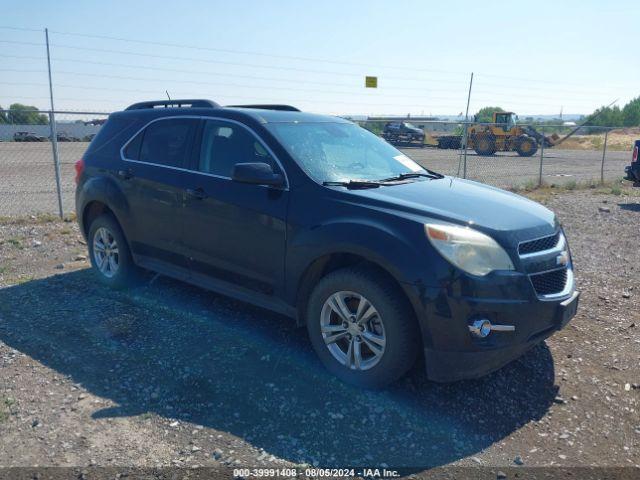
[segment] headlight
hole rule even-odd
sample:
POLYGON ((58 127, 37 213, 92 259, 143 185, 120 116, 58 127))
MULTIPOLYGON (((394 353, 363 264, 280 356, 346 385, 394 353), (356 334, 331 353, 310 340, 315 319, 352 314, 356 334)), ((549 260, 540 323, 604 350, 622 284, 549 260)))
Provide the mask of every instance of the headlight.
POLYGON ((514 270, 513 262, 503 248, 490 237, 472 228, 449 225, 426 224, 425 228, 427 236, 434 247, 452 264, 473 275, 483 276, 495 270, 514 270))

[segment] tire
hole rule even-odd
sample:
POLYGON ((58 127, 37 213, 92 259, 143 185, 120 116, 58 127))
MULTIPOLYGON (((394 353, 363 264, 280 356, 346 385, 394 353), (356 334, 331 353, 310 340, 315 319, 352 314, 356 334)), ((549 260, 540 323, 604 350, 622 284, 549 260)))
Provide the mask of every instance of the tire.
POLYGON ((102 283, 112 288, 121 289, 133 285, 137 279, 139 272, 133 261, 129 247, 124 235, 118 223, 111 214, 103 214, 95 219, 90 226, 87 242, 89 251, 89 257, 94 271, 102 283), (102 253, 97 245, 109 245, 102 253), (104 260, 105 256, 114 260, 113 262, 107 261, 105 266, 104 260), (118 250, 114 253, 114 246, 118 250))
POLYGON ((491 134, 480 134, 474 137, 474 149, 478 155, 486 156, 493 155, 497 151, 496 142, 495 136, 491 134))
POLYGON ((329 371, 345 382, 366 388, 382 388, 403 376, 415 363, 419 347, 419 330, 412 310, 402 292, 382 274, 372 269, 364 268, 345 268, 333 272, 322 278, 311 293, 306 314, 308 332, 312 344, 321 361, 329 371), (345 331, 343 319, 330 304, 336 295, 340 296, 351 315, 351 320, 355 319, 359 303, 362 299, 374 308, 373 315, 363 315, 362 328, 353 321, 345 331), (360 364, 358 368, 353 352, 347 359, 351 343, 351 352, 360 351, 360 364), (344 335, 336 342, 327 342, 324 337, 344 335), (377 356, 369 345, 378 350, 377 356))
POLYGON ((516 150, 519 156, 525 157, 529 157, 534 155, 537 151, 538 147, 536 140, 530 137, 524 135, 517 138, 516 143, 516 150))

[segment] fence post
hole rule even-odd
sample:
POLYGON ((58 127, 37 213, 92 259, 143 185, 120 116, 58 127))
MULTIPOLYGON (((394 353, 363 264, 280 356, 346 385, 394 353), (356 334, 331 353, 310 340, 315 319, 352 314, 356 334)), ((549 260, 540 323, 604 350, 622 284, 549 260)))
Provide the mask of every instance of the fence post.
POLYGON ((51 139, 52 148, 57 192, 59 215, 62 220, 64 216, 62 198, 62 193, 60 177, 60 170, 58 150, 57 133, 54 110, 54 102, 51 71, 50 50, 49 44, 48 29, 45 27, 45 34, 47 57, 48 75, 50 95, 51 109, 49 112, 49 116, 51 139))
POLYGON ((470 81, 468 94, 468 98, 466 107, 465 120, 465 127, 463 140, 464 144, 464 152, 463 173, 463 178, 467 179, 467 155, 468 133, 468 115, 469 111, 470 99, 472 89, 473 81, 473 71, 470 77, 470 81))
POLYGON ((606 153, 607 147, 607 143, 609 130, 608 128, 605 132, 605 136, 603 150, 601 168, 601 184, 604 184, 604 168, 606 153))
POLYGON ((538 187, 542 186, 543 164, 544 152, 545 136, 544 134, 545 128, 543 125, 541 128, 541 133, 542 137, 541 144, 540 155, 539 170, 538 187))
POLYGON ((49 111, 49 115, 51 140, 53 155, 55 176, 56 184, 58 205, 59 215, 62 220, 64 216, 62 198, 62 192, 60 174, 60 168, 58 152, 57 133, 55 122, 55 116, 53 111, 49 111))

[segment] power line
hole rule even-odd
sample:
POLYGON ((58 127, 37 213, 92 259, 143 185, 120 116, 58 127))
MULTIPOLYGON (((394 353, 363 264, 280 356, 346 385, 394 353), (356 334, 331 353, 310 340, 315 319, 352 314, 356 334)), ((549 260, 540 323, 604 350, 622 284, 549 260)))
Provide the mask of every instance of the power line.
MULTIPOLYGON (((220 76, 257 80, 275 81, 300 84, 312 84, 324 86, 335 86, 348 87, 361 90, 361 86, 357 86, 351 83, 317 82, 287 78, 270 77, 266 77, 251 75, 238 75, 216 72, 196 70, 187 70, 175 68, 160 67, 156 67, 145 65, 136 65, 117 63, 93 61, 89 60, 68 58, 55 58, 55 62, 67 62, 91 65, 108 66, 113 66, 123 68, 150 70, 220 76)), ((572 95, 569 98, 587 100, 591 100, 593 95, 605 95, 605 93, 599 92, 584 91, 578 93, 589 94, 588 98, 572 95)), ((44 57, 37 57, 22 55, 10 55, 0 54, 0 57, 33 59, 40 60, 44 57)), ((398 89, 424 92, 429 90, 429 88, 423 87, 400 87, 398 89)), ((509 84, 483 83, 482 86, 513 87, 513 85, 509 84)), ((524 98, 549 98, 549 95, 541 96, 523 95, 518 92, 518 95, 524 98)), ((464 82, 454 82, 446 80, 436 80, 430 79, 429 81, 435 83, 466 83, 464 82)), ((548 91, 548 88, 527 87, 527 90, 548 91)), ((562 90, 554 89, 554 92, 563 93, 574 93, 576 90, 562 90)), ((491 94, 503 94, 503 91, 499 92, 488 90, 483 90, 484 93, 491 94)), ((385 96, 392 96, 410 98, 410 96, 404 95, 393 95, 385 94, 385 96)), ((283 88, 281 87, 269 87, 272 88, 283 88)), ((337 94, 342 92, 333 91, 337 94)), ((563 99, 568 97, 564 94, 563 99)), ((231 83, 226 85, 233 86, 231 83)), ((384 90, 384 87, 379 90, 384 90)))
MULTIPOLYGON (((269 69, 284 70, 296 72, 361 78, 362 74, 339 71, 332 71, 228 61, 165 55, 59 44, 53 44, 57 48, 150 58, 236 66, 260 69, 269 69)), ((67 62, 124 68, 222 76, 234 78, 326 86, 337 86, 358 89, 362 88, 352 84, 270 77, 189 70, 173 68, 125 64, 66 58, 53 58, 58 62, 67 62)), ((102 35, 78 34, 59 31, 55 34, 77 36, 167 47, 180 48, 248 55, 355 66, 373 66, 362 63, 267 54, 237 50, 229 50, 199 46, 193 46, 113 37, 102 35)), ((227 86, 243 88, 256 88, 255 84, 249 85, 215 82, 204 82, 189 80, 156 79, 61 70, 55 74, 86 76, 150 82, 177 83, 211 86, 227 86)), ((412 90, 425 94, 420 96, 379 93, 382 89, 370 95, 380 95, 389 98, 426 99, 433 105, 433 100, 457 100, 461 97, 430 96, 433 89, 422 87, 396 87, 399 90, 412 90)), ((356 92, 276 86, 262 87, 275 90, 286 90, 336 95, 369 95, 361 90, 356 92)), ((542 96, 524 95, 517 93, 518 98, 501 97, 500 101, 514 103, 518 105, 555 106, 555 103, 532 103, 522 102, 522 98, 551 100, 549 95, 542 96)), ((383 76, 384 79, 431 83, 466 84, 466 81, 448 80, 436 80, 432 78, 423 78, 383 76)), ((461 74, 465 72, 458 72, 394 66, 375 66, 379 68, 398 68, 421 72, 436 72, 448 74, 461 74)), ((0 40, 1 43, 32 46, 42 48, 43 43, 8 40, 0 40)), ((483 77, 530 81, 529 79, 492 74, 479 73, 478 76, 483 77)), ((42 60, 43 57, 1 54, 0 57, 42 60)), ((10 69, 1 69, 6 72, 33 73, 42 73, 44 70, 10 69)), ((0 26, 1 29, 42 32, 42 30, 17 27, 0 26)), ((481 90, 480 94, 504 96, 504 91, 481 90)), ((414 105, 374 104, 370 102, 362 105, 380 106, 417 107, 414 105)), ((587 94, 593 92, 554 89, 555 93, 565 92, 570 94, 581 93, 587 94)), ((573 85, 567 82, 536 80, 536 82, 547 84, 573 85)), ((111 90, 82 86, 60 85, 66 88, 81 88, 107 91, 111 90)), ((511 84, 486 83, 482 85, 500 87, 512 87, 511 84)), ((574 95, 569 98, 593 101, 593 97, 578 97, 574 95)), ((548 88, 525 87, 529 90, 548 91, 548 88)), ((334 101, 333 103, 358 105, 358 102, 342 102, 334 101)), ((475 97, 474 103, 485 102, 480 98, 475 97)), ((141 93, 145 90, 128 90, 132 92, 141 93)), ((562 101, 565 105, 567 96, 563 94, 562 101)), ((488 103, 496 103, 496 99, 492 98, 488 103)), ((304 98, 304 102, 315 102, 304 98)), ((605 95, 599 91, 596 95, 605 95)), ((522 83, 517 86, 522 88, 522 83)))
POLYGON ((36 70, 30 69, 32 70, 26 69, 9 69, 1 68, 0 71, 4 72, 8 72, 27 73, 45 73, 45 70, 39 69, 41 70, 36 70))
MULTIPOLYGON (((244 50, 218 48, 199 45, 179 44, 167 42, 162 42, 104 35, 57 31, 53 30, 49 32, 61 35, 100 39, 166 47, 225 53, 240 55, 248 55, 299 61, 316 62, 348 66, 358 66, 370 68, 399 69, 418 72, 441 73, 459 75, 467 75, 468 71, 459 71, 423 68, 412 66, 396 65, 374 64, 314 57, 308 57, 271 54, 263 52, 244 50)), ((507 77, 500 75, 479 73, 483 76, 499 78, 508 78, 516 80, 530 80, 530 78, 518 77, 507 77)), ((569 82, 553 81, 541 80, 540 83, 571 85, 575 85, 569 82)))
POLYGON ((9 40, 0 40, 0 43, 14 44, 25 45, 36 46, 40 48, 44 47, 45 45, 44 43, 30 42, 21 41, 9 40))
MULTIPOLYGON (((342 72, 326 70, 315 70, 292 67, 214 60, 191 57, 162 55, 128 51, 59 44, 53 44, 52 47, 95 52, 170 60, 185 61, 245 67, 293 71, 303 73, 309 73, 329 75, 346 76, 357 78, 362 78, 363 74, 342 72)), ((382 78, 393 80, 425 82, 467 84, 466 80, 436 80, 429 78, 386 76, 382 78)), ((531 83, 531 79, 527 78, 478 73, 477 76, 483 77, 507 79, 531 83)), ((65 61, 73 61, 114 66, 120 66, 128 68, 142 68, 137 66, 71 59, 59 59, 65 61)), ((0 40, 0 43, 18 44, 42 47, 41 43, 4 40, 0 40)), ((538 83, 563 85, 575 87, 574 83, 540 80, 534 80, 538 83)), ((487 83, 483 85, 502 87, 512 85, 506 84, 487 83)), ((528 87, 525 88, 547 91, 547 88, 528 87)), ((574 92, 576 88, 563 91, 570 93, 574 92)), ((589 91, 582 91, 586 94, 593 93, 589 91)), ((441 71, 441 73, 455 73, 451 72, 441 71)), ((522 82, 518 86, 523 87, 522 82)), ((354 63, 350 65, 360 65, 354 63)))
MULTIPOLYGON (((342 101, 334 100, 328 101, 316 100, 308 98, 293 98, 287 97, 287 101, 291 103, 318 105, 334 104, 339 105, 374 107, 397 107, 419 109, 425 109, 427 105, 416 103, 406 104, 342 101)), ((217 101, 221 98, 229 99, 228 102, 233 103, 239 99, 252 101, 281 102, 283 98, 273 97, 252 96, 232 94, 234 95, 228 95, 218 95, 217 101)), ((92 102, 116 104, 121 103, 116 100, 106 99, 84 98, 80 99, 76 97, 59 97, 58 99, 62 101, 85 102, 92 102)), ((442 103, 429 102, 428 107, 445 107, 450 108, 454 106, 452 102, 442 103)), ((209 93, 199 93, 189 92, 184 95, 178 95, 185 97, 207 97, 209 93)), ((511 105, 532 106, 540 106, 539 102, 533 103, 528 102, 514 101, 511 105)), ((135 93, 142 93, 148 95, 153 98, 160 96, 160 90, 156 93, 149 91, 140 90, 135 93)), ((49 99, 45 96, 24 96, 20 95, 16 98, 25 99, 49 99)), ((491 100, 478 99, 473 103, 489 103, 491 100)))
MULTIPOLYGON (((68 58, 62 58, 56 57, 54 62, 67 62, 94 65, 107 66, 114 66, 123 68, 164 71, 208 75, 227 76, 241 78, 266 80, 323 85, 343 86, 357 88, 363 88, 352 83, 340 83, 320 81, 317 82, 287 78, 271 77, 265 77, 253 75, 237 75, 210 71, 194 70, 187 70, 179 68, 156 67, 152 66, 93 61, 89 60, 68 58)), ((42 59, 42 57, 38 57, 7 55, 0 54, 0 57, 22 58, 33 59, 42 59)), ((434 83, 465 83, 463 82, 454 82, 446 80, 433 80, 434 83)), ((404 89, 418 90, 423 91, 425 87, 401 87, 404 89)))
MULTIPOLYGON (((368 94, 360 92, 358 93, 343 91, 327 90, 323 90, 289 87, 282 87, 271 86, 263 88, 275 90, 296 91, 320 94, 345 95, 353 96, 356 95, 365 96, 368 94)), ((82 90, 92 90, 110 92, 141 93, 148 93, 150 90, 95 87, 83 85, 67 84, 57 84, 56 86, 60 88, 70 88, 82 90)), ((434 100, 459 100, 460 96, 433 96, 426 93, 421 96, 386 94, 382 95, 386 98, 396 98, 415 99, 422 102, 427 101, 431 102, 434 100)), ((520 104, 527 104, 526 102, 522 102, 521 98, 530 99, 538 99, 543 98, 548 99, 548 97, 518 95, 518 98, 508 97, 501 97, 497 102, 494 96, 489 102, 494 101, 498 103, 505 102, 520 104)), ((245 88, 255 88, 255 85, 229 83, 215 82, 210 82, 205 85, 245 88)), ((41 83, 9 82, 1 81, 0 84, 5 85, 20 86, 24 85, 35 86, 47 86, 47 84, 41 83)), ((475 93, 481 96, 474 102, 480 102, 484 95, 495 95, 495 92, 488 92, 480 90, 475 93)), ((555 106, 557 103, 528 103, 528 105, 555 106)), ((564 97, 558 101, 566 104, 566 97, 564 97)), ((593 98, 582 97, 582 99, 592 101, 593 98)), ((192 93, 197 96, 210 94, 192 93)), ((82 75, 81 71, 74 74, 82 75)), ((502 93, 496 93, 499 95, 505 95, 502 93)))
POLYGON ((43 33, 45 29, 39 29, 22 27, 8 26, 0 26, 0 29, 14 30, 19 31, 27 31, 43 33))
MULTIPOLYGON (((368 93, 361 92, 357 93, 344 91, 324 90, 288 87, 267 86, 262 88, 266 89, 290 91, 297 91, 314 93, 319 94, 332 94, 354 96, 354 95, 367 96, 368 93)), ((83 85, 79 85, 61 84, 57 83, 55 87, 83 89, 87 90, 114 91, 136 93, 145 93, 147 90, 94 87, 83 85)), ((417 96, 405 95, 385 94, 384 97, 396 98, 419 99, 457 100, 459 96, 451 96, 447 97, 439 96, 417 96)), ((205 85, 218 86, 223 86, 255 89, 256 85, 241 84, 214 82, 210 82, 205 85)), ((0 84, 19 86, 23 85, 40 86, 47 86, 47 84, 39 83, 9 82, 0 81, 0 84)), ((77 75, 83 73, 74 73, 77 75)))
POLYGON ((0 57, 9 58, 25 59, 40 60, 46 60, 46 57, 42 56, 38 56, 16 55, 4 54, 0 54, 0 57))
MULTIPOLYGON (((268 69, 281 71, 284 70, 297 72, 360 78, 364 76, 362 73, 350 73, 339 71, 308 69, 293 67, 236 62, 217 60, 204 59, 192 57, 160 55, 127 51, 96 48, 57 44, 52 44, 52 47, 63 48, 104 53, 135 56, 152 58, 206 63, 235 66, 268 69)), ((408 77, 385 76, 385 78, 396 80, 422 81, 429 80, 424 78, 408 77)), ((454 83, 456 80, 450 80, 449 83, 454 83)), ((458 83, 464 83, 462 80, 458 83)))
MULTIPOLYGON (((297 72, 355 77, 362 78, 363 75, 359 73, 350 73, 334 71, 307 69, 292 67, 233 62, 217 60, 212 60, 180 56, 172 56, 108 49, 85 47, 71 45, 55 44, 51 44, 52 47, 113 54, 135 56, 153 58, 207 63, 256 68, 296 71, 297 72)), ((4 43, 26 45, 42 47, 43 45, 38 43, 6 40, 0 40, 0 43, 4 43)), ((424 78, 396 77, 390 77, 386 76, 385 78, 393 79, 419 81, 424 81, 424 78)))
MULTIPOLYGON (((439 73, 459 75, 466 75, 468 72, 421 68, 397 65, 388 65, 374 64, 309 57, 270 54, 262 52, 232 49, 225 49, 212 47, 164 42, 159 42, 137 39, 104 35, 69 32, 50 30, 50 33, 61 35, 117 41, 147 45, 216 52, 240 55, 249 55, 290 60, 325 63, 348 66, 357 66, 370 68, 399 69, 417 72, 439 73)), ((75 48, 79 49, 133 55, 153 56, 157 58, 166 58, 179 60, 200 61, 208 61, 202 59, 192 58, 158 56, 131 52, 113 51, 65 45, 52 45, 63 48, 75 48)), ((252 66, 259 68, 291 69, 313 73, 323 73, 335 75, 353 75, 362 76, 359 74, 349 74, 341 72, 298 69, 291 67, 276 67, 261 65, 246 64, 235 62, 209 61, 233 65, 252 66)), ((527 82, 532 80, 530 78, 507 76, 495 74, 487 74, 480 72, 476 76, 508 79, 527 82)), ((535 82, 553 85, 577 86, 573 83, 554 80, 537 80, 535 82)), ((0 26, 0 29, 19 30, 38 32, 42 32, 42 29, 5 26, 0 26)), ((27 42, 11 42, 29 45, 43 46, 42 44, 27 42)), ((422 81, 424 79, 412 79, 404 77, 384 77, 391 78, 422 81)), ((627 88, 627 86, 618 86, 618 88, 627 88)))
POLYGON ((50 32, 60 35, 76 36, 90 38, 102 39, 157 46, 187 49, 244 55, 260 56, 270 58, 274 58, 290 60, 325 63, 348 66, 358 66, 370 68, 402 69, 413 71, 420 71, 434 73, 467 74, 467 72, 420 68, 396 65, 388 65, 372 64, 321 58, 295 56, 270 54, 262 52, 232 49, 225 49, 195 45, 169 43, 103 35, 75 33, 51 30, 50 32))

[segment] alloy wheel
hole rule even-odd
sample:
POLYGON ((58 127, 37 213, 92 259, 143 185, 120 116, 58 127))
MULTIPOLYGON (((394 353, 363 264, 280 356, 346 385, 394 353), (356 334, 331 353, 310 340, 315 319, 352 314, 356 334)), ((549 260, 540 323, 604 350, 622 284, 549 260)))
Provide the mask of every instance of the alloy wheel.
POLYGON ((322 336, 326 346, 334 358, 347 368, 354 370, 367 370, 379 363, 384 354, 386 346, 386 336, 382 318, 372 303, 361 294, 349 291, 339 291, 329 296, 323 306, 320 318, 322 336))
POLYGON ((119 266, 119 250, 114 234, 104 227, 100 227, 96 231, 93 238, 93 255, 97 269, 107 278, 111 278, 117 273, 119 266))

